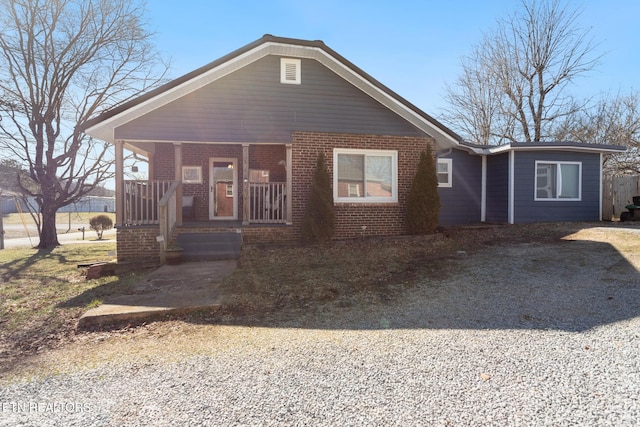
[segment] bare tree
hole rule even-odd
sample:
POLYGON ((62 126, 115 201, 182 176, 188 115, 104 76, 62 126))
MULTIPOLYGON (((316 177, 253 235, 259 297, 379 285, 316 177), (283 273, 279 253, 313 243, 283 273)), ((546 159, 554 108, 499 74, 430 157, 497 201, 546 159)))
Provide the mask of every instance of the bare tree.
POLYGON ((495 74, 491 72, 491 67, 484 62, 486 56, 480 50, 477 46, 472 55, 462 58, 463 73, 452 86, 447 86, 446 100, 449 107, 444 110, 445 120, 450 121, 459 133, 466 135, 466 139, 482 145, 492 145, 504 142, 505 136, 512 133, 513 121, 509 114, 505 114, 503 107, 506 103, 504 94, 500 92, 498 82, 494 80, 495 74))
POLYGON ((556 137, 561 140, 571 140, 586 143, 592 143, 618 145, 627 146, 627 152, 609 155, 605 158, 604 169, 610 174, 640 174, 640 95, 637 91, 626 95, 618 95, 614 97, 602 96, 591 108, 583 110, 564 121, 555 130, 556 137))
POLYGON ((529 142, 542 141, 550 137, 553 123, 577 112, 584 106, 574 101, 567 89, 575 79, 591 70, 598 64, 600 57, 593 55, 596 46, 589 37, 589 30, 582 29, 578 24, 579 12, 562 6, 559 0, 522 0, 520 9, 507 19, 499 20, 495 31, 486 34, 471 56, 462 61, 463 73, 454 86, 449 86, 447 97, 453 107, 443 116, 464 132, 475 142, 496 144, 504 140, 529 142), (468 131, 471 126, 480 126, 480 130, 468 131))
POLYGON ((145 4, 134 0, 0 0, 0 149, 25 165, 36 188, 21 182, 22 191, 36 199, 41 220, 39 249, 57 247, 55 215, 59 208, 76 201, 112 175, 107 145, 90 138, 77 126, 93 115, 127 100, 160 83, 167 69, 151 43, 152 34, 145 30, 145 4))

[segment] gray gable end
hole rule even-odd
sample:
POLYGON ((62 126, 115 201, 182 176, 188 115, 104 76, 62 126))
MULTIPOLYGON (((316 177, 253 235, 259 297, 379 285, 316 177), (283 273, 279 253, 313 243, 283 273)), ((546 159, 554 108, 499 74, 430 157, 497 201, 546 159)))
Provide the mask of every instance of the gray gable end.
POLYGON ((117 128, 115 134, 116 139, 139 140, 209 142, 290 142, 292 131, 307 131, 408 136, 424 136, 422 132, 399 116, 313 59, 301 59, 302 85, 284 84, 280 82, 280 56, 269 55, 145 115, 117 128))

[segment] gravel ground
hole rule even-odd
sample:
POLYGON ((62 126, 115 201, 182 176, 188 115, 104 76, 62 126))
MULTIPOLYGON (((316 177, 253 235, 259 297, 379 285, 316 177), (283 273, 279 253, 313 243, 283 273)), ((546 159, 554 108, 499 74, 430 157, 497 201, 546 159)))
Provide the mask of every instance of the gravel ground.
POLYGON ((640 421, 640 276, 634 254, 624 256, 608 244, 591 241, 568 241, 552 244, 511 244, 472 254, 458 253, 458 271, 454 276, 408 288, 396 299, 384 304, 344 307, 332 305, 311 308, 305 313, 286 313, 224 325, 205 325, 212 331, 208 350, 171 359, 154 357, 125 358, 56 374, 13 381, 0 386, 0 426, 248 425, 478 425, 605 426, 638 425, 640 421))

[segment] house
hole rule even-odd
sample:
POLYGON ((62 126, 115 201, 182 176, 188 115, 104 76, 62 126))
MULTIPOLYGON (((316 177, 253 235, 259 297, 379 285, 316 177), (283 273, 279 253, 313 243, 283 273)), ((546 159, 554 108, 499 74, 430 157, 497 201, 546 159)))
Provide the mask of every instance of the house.
POLYGON ((422 151, 431 143, 437 155, 442 226, 485 221, 511 223, 550 220, 600 220, 601 155, 621 150, 617 147, 573 144, 513 144, 497 147, 486 147, 465 143, 458 135, 386 87, 321 42, 266 36, 140 97, 97 116, 83 125, 89 135, 115 145, 116 161, 116 208, 117 250, 119 262, 159 257, 178 233, 208 233, 224 230, 240 233, 244 242, 277 242, 298 241, 315 163, 320 152, 324 152, 333 183, 337 238, 342 239, 373 235, 405 235, 405 202, 422 151), (149 159, 149 181, 124 181, 123 154, 125 148, 149 159))
POLYGON ((602 168, 604 155, 626 151, 624 147, 600 144, 531 142, 527 143, 513 143, 497 146, 482 146, 461 142, 457 148, 440 154, 437 161, 441 171, 447 171, 449 176, 440 178, 441 185, 439 191, 442 206, 439 219, 441 225, 453 225, 477 222, 504 223, 512 224, 549 221, 598 221, 602 219, 602 203, 603 197, 602 168))

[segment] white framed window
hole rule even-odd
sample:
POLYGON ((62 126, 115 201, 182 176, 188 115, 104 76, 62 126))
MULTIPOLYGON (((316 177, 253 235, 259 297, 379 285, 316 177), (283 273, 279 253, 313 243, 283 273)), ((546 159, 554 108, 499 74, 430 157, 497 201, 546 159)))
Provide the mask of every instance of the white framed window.
POLYGON ((582 162, 540 161, 535 161, 535 168, 536 172, 535 181, 535 201, 552 201, 556 200, 569 201, 581 201, 581 195, 582 167, 582 162))
POLYGON ((334 167, 333 175, 334 193, 334 201, 339 202, 372 203, 392 203, 397 202, 397 151, 381 150, 334 149, 333 163, 334 167))
POLYGON ((231 184, 227 184, 226 187, 226 197, 233 197, 233 185, 231 184))
POLYGON ((286 84, 301 84, 301 59, 285 58, 281 58, 281 83, 286 84))
POLYGON ((437 170, 436 170, 438 181, 438 187, 452 187, 452 159, 438 158, 437 161, 437 170))

